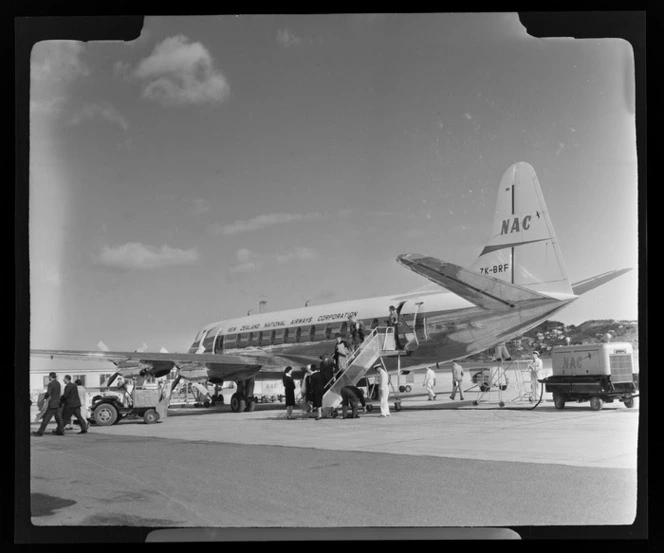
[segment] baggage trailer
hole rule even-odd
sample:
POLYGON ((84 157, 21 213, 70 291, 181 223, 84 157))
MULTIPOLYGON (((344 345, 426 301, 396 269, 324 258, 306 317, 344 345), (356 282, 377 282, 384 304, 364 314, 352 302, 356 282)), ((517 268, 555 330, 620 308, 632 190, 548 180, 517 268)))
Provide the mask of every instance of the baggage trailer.
POLYGON ((567 402, 590 402, 591 409, 600 410, 604 404, 620 400, 628 409, 634 406, 634 398, 638 396, 637 376, 634 372, 632 345, 628 343, 603 343, 571 346, 555 346, 552 350, 552 375, 539 381, 545 384, 547 392, 552 394, 555 407, 562 410, 567 402))

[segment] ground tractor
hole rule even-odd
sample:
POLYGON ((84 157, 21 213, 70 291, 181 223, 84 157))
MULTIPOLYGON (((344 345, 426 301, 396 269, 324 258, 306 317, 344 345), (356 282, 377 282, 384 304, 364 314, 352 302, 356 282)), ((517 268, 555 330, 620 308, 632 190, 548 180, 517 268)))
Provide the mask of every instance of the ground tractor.
POLYGON ((102 394, 93 397, 90 410, 91 414, 90 421, 99 426, 109 426, 115 424, 124 418, 129 417, 142 418, 146 424, 156 423, 160 418, 157 408, 160 400, 161 390, 156 387, 134 387, 131 393, 124 391, 107 391, 102 394))
POLYGON ((539 381, 545 384, 547 393, 552 393, 554 404, 557 409, 563 409, 567 402, 589 402, 592 410, 601 410, 605 402, 610 403, 618 400, 631 409, 634 405, 634 398, 638 396, 637 382, 639 377, 634 371, 632 346, 628 343, 603 343, 571 346, 555 346, 552 350, 552 375, 539 381))

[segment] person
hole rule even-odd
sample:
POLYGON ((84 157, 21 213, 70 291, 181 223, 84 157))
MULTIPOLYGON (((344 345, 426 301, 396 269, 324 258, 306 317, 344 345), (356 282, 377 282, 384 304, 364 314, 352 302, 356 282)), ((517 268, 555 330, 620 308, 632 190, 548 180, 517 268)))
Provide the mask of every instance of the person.
POLYGON ((313 395, 313 408, 316 414, 316 420, 320 420, 322 417, 322 403, 325 392, 325 386, 326 382, 322 373, 318 369, 316 365, 312 365, 312 374, 310 378, 310 383, 312 387, 313 395))
POLYGON ((303 368, 303 375, 300 387, 300 406, 304 413, 308 415, 312 412, 313 394, 313 388, 310 382, 310 377, 312 372, 309 366, 303 368))
POLYGON ((48 409, 48 402, 45 398, 46 392, 46 391, 40 393, 38 397, 37 405, 39 410, 35 417, 35 422, 42 420, 48 409))
POLYGON ((434 372, 429 366, 426 371, 425 377, 423 385, 426 389, 428 393, 428 400, 436 400, 436 395, 434 391, 434 387, 436 383, 436 376, 434 372))
POLYGON ((351 338, 351 352, 357 350, 363 341, 365 336, 364 331, 364 327, 362 322, 357 320, 354 315, 349 315, 349 323, 351 338))
POLYGON ((81 415, 86 422, 88 418, 87 396, 86 391, 83 385, 81 379, 76 379, 75 384, 76 384, 80 402, 81 404, 81 415))
POLYGON ((54 416, 58 427, 52 432, 57 435, 64 435, 64 426, 60 404, 61 396, 61 386, 57 379, 56 372, 49 372, 49 381, 44 399, 48 401, 48 409, 43 418, 39 430, 31 434, 35 436, 43 436, 46 427, 54 416))
POLYGON ((79 424, 80 428, 79 434, 83 434, 87 433, 87 424, 85 420, 81 415, 81 404, 77 386, 73 383, 70 375, 64 376, 65 386, 61 399, 61 403, 63 406, 63 417, 64 421, 70 421, 72 416, 75 416, 79 424))
POLYGON ((379 385, 379 390, 380 408, 381 412, 380 417, 389 417, 390 415, 388 400, 389 400, 389 377, 382 364, 375 364, 374 369, 378 371, 379 385))
POLYGON ((284 387, 285 393, 285 403, 287 411, 287 419, 293 419, 292 413, 295 402, 295 385, 291 375, 292 367, 288 366, 284 371, 282 379, 284 387))
POLYGON ((142 369, 139 374, 138 378, 136 380, 136 387, 143 387, 147 380, 147 371, 144 369, 142 369))
POLYGON ((328 384, 331 385, 331 381, 334 376, 334 362, 328 353, 323 355, 318 358, 321 360, 320 367, 320 372, 323 378, 327 390, 328 384))
POLYGON ((538 401, 538 392, 540 385, 538 381, 541 377, 541 372, 543 368, 543 361, 539 358, 539 354, 537 351, 533 351, 532 354, 533 358, 532 362, 527 366, 530 371, 531 387, 531 401, 538 401))
POLYGON ((348 353, 349 353, 346 344, 343 340, 341 335, 337 333, 336 337, 335 352, 334 354, 336 363, 337 372, 343 372, 346 368, 346 361, 348 353))
POLYGON ((454 400, 458 390, 460 396, 460 400, 464 400, 463 393, 461 385, 463 380, 464 373, 461 365, 454 361, 452 365, 453 389, 450 399, 454 400))
POLYGON ((363 408, 367 407, 363 391, 359 388, 355 386, 346 386, 341 390, 342 404, 342 415, 343 419, 348 418, 348 405, 351 404, 352 413, 350 418, 359 418, 358 409, 359 404, 361 403, 363 408))
POLYGON ((399 351, 403 349, 400 341, 399 334, 399 316, 394 305, 389 305, 389 313, 387 322, 388 326, 394 327, 394 334, 396 347, 399 351))

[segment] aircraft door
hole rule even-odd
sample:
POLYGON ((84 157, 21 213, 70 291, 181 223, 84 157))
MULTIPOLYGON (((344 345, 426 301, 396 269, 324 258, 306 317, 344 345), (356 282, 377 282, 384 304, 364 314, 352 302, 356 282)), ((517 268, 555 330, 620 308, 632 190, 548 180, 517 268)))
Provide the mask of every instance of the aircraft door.
POLYGON ((399 304, 397 308, 397 312, 404 327, 403 333, 407 335, 409 341, 415 340, 416 343, 427 339, 426 318, 421 312, 423 301, 416 302, 404 301, 399 304))

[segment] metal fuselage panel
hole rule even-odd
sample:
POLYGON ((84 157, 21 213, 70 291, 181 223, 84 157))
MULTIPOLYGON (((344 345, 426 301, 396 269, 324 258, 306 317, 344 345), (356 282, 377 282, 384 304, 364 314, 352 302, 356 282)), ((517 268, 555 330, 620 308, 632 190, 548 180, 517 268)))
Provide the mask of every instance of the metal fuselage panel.
MULTIPOLYGON (((352 314, 364 325, 366 335, 373 327, 386 325, 390 305, 400 308, 401 322, 399 331, 402 336, 406 333, 416 334, 418 345, 411 355, 400 357, 401 368, 428 363, 442 362, 465 357, 485 350, 500 342, 517 338, 574 300, 550 298, 522 302, 513 308, 497 312, 478 307, 454 294, 446 291, 418 295, 408 294, 347 301, 255 315, 208 324, 197 336, 189 352, 238 354, 251 349, 282 356, 297 356, 316 360, 320 355, 333 353, 336 333, 349 337, 348 316, 352 314)), ((396 360, 387 359, 388 365, 396 365, 396 360)))

